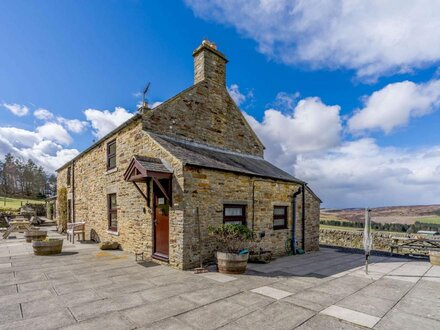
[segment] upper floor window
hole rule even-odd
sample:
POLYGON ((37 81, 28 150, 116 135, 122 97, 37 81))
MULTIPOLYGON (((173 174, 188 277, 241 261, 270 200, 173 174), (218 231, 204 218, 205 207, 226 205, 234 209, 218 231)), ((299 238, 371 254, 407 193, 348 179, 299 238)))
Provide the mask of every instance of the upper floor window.
POLYGON ((224 204, 223 220, 224 224, 241 224, 245 225, 246 223, 246 206, 244 205, 236 205, 226 204, 225 206, 224 204))
POLYGON ((107 144, 107 170, 110 170, 116 167, 116 140, 113 140, 107 144))
POLYGON ((287 227, 287 206, 274 206, 273 213, 273 228, 274 230, 279 229, 286 229, 287 227))
POLYGON ((67 186, 70 186, 71 184, 72 169, 70 165, 67 169, 67 186))
POLYGON ((108 202, 108 229, 116 232, 118 228, 117 215, 117 203, 116 194, 109 194, 108 196, 107 194, 108 202))

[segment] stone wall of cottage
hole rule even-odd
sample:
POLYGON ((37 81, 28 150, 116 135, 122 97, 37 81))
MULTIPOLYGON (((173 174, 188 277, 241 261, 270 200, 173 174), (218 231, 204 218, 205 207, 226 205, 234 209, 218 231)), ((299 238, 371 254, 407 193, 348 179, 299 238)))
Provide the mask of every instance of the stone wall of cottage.
MULTIPOLYGON (((247 226, 253 229, 257 236, 264 231, 265 237, 258 241, 258 246, 266 250, 270 250, 277 256, 286 255, 286 240, 291 238, 292 218, 292 193, 298 190, 298 184, 266 179, 256 178, 238 174, 185 166, 184 175, 185 179, 184 194, 185 204, 184 253, 183 257, 185 268, 196 267, 199 263, 200 251, 205 262, 213 259, 216 246, 215 242, 208 234, 208 226, 217 226, 223 223, 223 204, 239 204, 246 205, 246 216, 247 226), (278 205, 288 207, 288 229, 273 230, 273 207, 278 205), (198 223, 196 215, 196 208, 198 208, 201 236, 201 245, 199 245, 198 230, 198 223)), ((306 197, 305 245, 306 251, 319 250, 319 211, 320 203, 314 196, 307 192, 306 197)), ((297 235, 298 247, 302 246, 302 228, 301 223, 302 201, 301 196, 297 196, 297 235)))
MULTIPOLYGON (((122 249, 132 252, 145 252, 147 256, 151 255, 153 234, 152 211, 147 205, 144 199, 131 182, 125 182, 123 175, 133 156, 139 155, 162 158, 174 168, 173 187, 173 197, 174 205, 170 210, 170 264, 176 267, 181 267, 183 240, 182 229, 183 225, 182 192, 183 180, 182 167, 181 163, 166 151, 144 132, 140 121, 135 121, 101 143, 78 159, 72 166, 74 173, 74 184, 75 222, 86 221, 86 239, 94 239, 100 241, 115 241, 119 243, 122 249), (117 193, 118 215, 118 233, 108 231, 107 197, 111 193, 117 193), (106 144, 116 138, 117 162, 116 170, 106 171, 106 144)), ((58 173, 58 187, 66 186, 67 178, 67 166, 58 173)), ((68 189, 68 198, 73 198, 73 184, 68 189)), ((140 187, 146 192, 146 183, 139 183, 140 187)))

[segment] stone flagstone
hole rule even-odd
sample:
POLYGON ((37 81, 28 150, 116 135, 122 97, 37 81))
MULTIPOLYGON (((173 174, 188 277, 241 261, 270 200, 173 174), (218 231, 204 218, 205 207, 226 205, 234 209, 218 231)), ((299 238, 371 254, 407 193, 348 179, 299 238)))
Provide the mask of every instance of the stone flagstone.
POLYGON ((381 318, 370 315, 345 308, 333 305, 320 312, 322 314, 335 317, 339 319, 343 320, 363 326, 371 328, 375 326, 380 320, 381 318))
POLYGON ((285 291, 270 287, 271 286, 264 286, 262 287, 261 287, 251 290, 252 292, 267 296, 278 300, 289 296, 293 294, 290 292, 285 291))

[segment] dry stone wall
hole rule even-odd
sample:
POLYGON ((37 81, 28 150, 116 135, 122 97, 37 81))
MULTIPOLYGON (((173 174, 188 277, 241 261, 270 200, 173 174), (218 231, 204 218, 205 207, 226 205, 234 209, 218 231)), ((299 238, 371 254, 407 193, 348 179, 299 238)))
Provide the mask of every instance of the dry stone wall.
MULTIPOLYGON (((325 229, 321 229, 319 238, 320 240, 320 244, 343 247, 352 248, 363 249, 363 231, 351 231, 341 230, 325 229)), ((372 232, 373 242, 373 250, 390 252, 390 245, 392 242, 392 237, 408 237, 415 238, 420 235, 412 234, 400 233, 396 233, 372 232)))

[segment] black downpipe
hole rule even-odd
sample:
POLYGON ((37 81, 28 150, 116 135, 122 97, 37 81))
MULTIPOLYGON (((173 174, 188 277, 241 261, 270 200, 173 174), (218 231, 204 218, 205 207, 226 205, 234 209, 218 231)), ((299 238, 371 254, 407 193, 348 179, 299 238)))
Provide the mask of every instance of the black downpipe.
POLYGON ((305 199, 306 185, 304 182, 302 185, 302 215, 301 213, 302 219, 302 249, 305 253, 305 199))
POLYGON ((302 187, 299 187, 297 191, 292 194, 292 229, 291 246, 292 254, 295 255, 296 255, 296 209, 297 209, 296 202, 296 197, 301 193, 302 189, 302 187))

